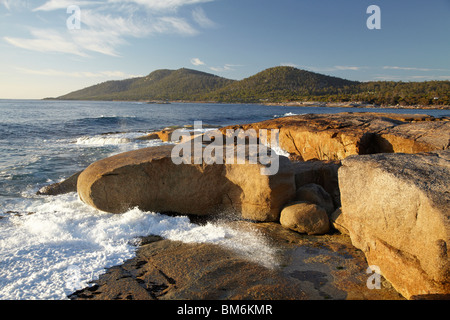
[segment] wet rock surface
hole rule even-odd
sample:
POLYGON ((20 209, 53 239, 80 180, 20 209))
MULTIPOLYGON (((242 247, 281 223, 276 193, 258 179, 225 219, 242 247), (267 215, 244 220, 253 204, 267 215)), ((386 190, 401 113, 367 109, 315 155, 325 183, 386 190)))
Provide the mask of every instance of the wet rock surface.
POLYGON ((82 171, 81 171, 74 174, 68 178, 60 182, 56 183, 46 186, 43 187, 35 194, 40 195, 53 196, 58 195, 65 194, 78 191, 77 190, 77 184, 78 178, 80 175, 82 171))
POLYGON ((190 244, 153 237, 148 237, 138 249, 136 257, 127 261, 122 265, 111 268, 88 288, 73 293, 69 298, 75 300, 324 300, 329 299, 340 300, 344 299, 389 300, 404 299, 383 279, 381 290, 370 290, 367 286, 367 265, 363 253, 352 246, 349 237, 339 234, 320 236, 305 236, 285 229, 276 223, 266 223, 256 224, 243 221, 235 221, 229 223, 244 232, 250 229, 262 233, 275 251, 275 264, 268 266, 251 258, 251 253, 246 254, 213 244, 190 244))

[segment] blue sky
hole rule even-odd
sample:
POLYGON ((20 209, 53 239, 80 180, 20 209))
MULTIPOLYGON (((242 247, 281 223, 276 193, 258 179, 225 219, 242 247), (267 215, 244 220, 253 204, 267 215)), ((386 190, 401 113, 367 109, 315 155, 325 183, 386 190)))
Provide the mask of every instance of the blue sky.
POLYGON ((233 79, 243 79, 267 68, 282 65, 291 65, 299 68, 353 80, 367 81, 374 80, 416 81, 435 80, 450 80, 450 0, 340 0, 95 0, 0 0, 0 98, 40 98, 57 96, 100 82, 145 75, 157 69, 191 68, 233 79), (381 29, 368 30, 366 22, 371 15, 366 12, 369 5, 377 5, 381 10, 381 29), (73 24, 72 13, 67 13, 67 8, 73 4, 80 8, 80 28, 71 30, 67 26, 67 20, 73 24))

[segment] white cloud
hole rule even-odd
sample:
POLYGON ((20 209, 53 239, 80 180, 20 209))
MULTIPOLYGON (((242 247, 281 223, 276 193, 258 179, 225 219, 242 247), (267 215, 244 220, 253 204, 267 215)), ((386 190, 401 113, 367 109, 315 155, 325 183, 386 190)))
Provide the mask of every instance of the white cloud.
MULTIPOLYGON (((31 28, 31 37, 27 38, 11 37, 7 36, 3 38, 10 44, 20 48, 42 52, 51 52, 66 53, 87 57, 91 53, 97 53, 116 57, 120 56, 119 47, 127 44, 129 39, 146 37, 164 34, 175 34, 185 36, 193 36, 199 33, 193 25, 194 20, 200 26, 212 25, 212 21, 207 18, 202 9, 196 9, 191 17, 182 17, 177 13, 177 9, 183 6, 204 3, 216 0, 99 0, 95 1, 65 0, 49 0, 32 11, 44 12, 65 9, 71 5, 78 5, 81 9, 81 29, 75 30, 68 30, 63 26, 59 29, 48 30, 35 28, 31 28)), ((6 6, 10 6, 12 2, 8 0, 0 0, 6 6)))
POLYGON ((414 75, 410 76, 390 75, 379 75, 368 81, 376 80, 383 81, 423 81, 444 80, 450 80, 450 75, 443 75, 439 76, 435 75, 414 75))
POLYGON ((11 10, 21 8, 28 8, 29 6, 29 1, 27 0, 0 0, 0 4, 3 4, 4 6, 7 10, 11 10))
MULTIPOLYGON (((49 0, 42 5, 34 9, 34 11, 49 11, 61 9, 64 9, 71 5, 86 6, 96 5, 100 4, 107 5, 116 4, 120 5, 129 4, 141 6, 154 11, 174 11, 181 7, 188 5, 193 5, 197 4, 211 2, 215 0, 114 0, 92 1, 68 0, 49 0)), ((0 0, 6 6, 13 2, 19 0, 0 0)))
POLYGON ((132 3, 144 6, 149 9, 160 11, 172 11, 177 9, 183 6, 209 2, 213 1, 215 0, 108 0, 109 3, 132 3))
MULTIPOLYGON (((145 8, 156 11, 172 11, 176 10, 181 7, 188 5, 193 5, 197 4, 211 2, 215 0, 114 0, 92 1, 68 0, 49 0, 42 5, 34 9, 34 11, 49 11, 61 9, 64 9, 71 5, 86 6, 96 5, 101 4, 106 5, 117 4, 122 5, 127 4, 131 4, 145 7, 145 8)), ((16 1, 20 0, 0 0, 0 3, 4 3, 5 6, 9 6, 16 1)), ((24 2, 29 2, 26 0, 21 0, 24 2)))
POLYGON ((20 48, 39 52, 50 53, 60 53, 71 54, 84 57, 88 57, 87 51, 95 52, 111 56, 119 56, 115 49, 115 47, 126 42, 119 35, 104 31, 82 30, 78 30, 64 34, 53 30, 41 29, 32 29, 31 34, 34 38, 20 38, 4 37, 4 40, 13 45, 20 48))
POLYGON ((51 76, 79 78, 104 78, 111 79, 109 78, 124 79, 131 78, 140 77, 140 75, 133 75, 125 73, 121 71, 109 71, 91 72, 79 71, 71 72, 52 69, 48 69, 38 70, 19 67, 14 68, 23 74, 36 75, 47 76, 51 76))
POLYGON ((366 66, 344 66, 336 65, 338 66, 329 67, 325 67, 305 66, 299 66, 299 68, 315 72, 326 72, 345 71, 359 71, 370 68, 366 66))
POLYGON ((425 72, 434 71, 450 71, 450 70, 446 69, 437 69, 427 68, 409 67, 390 66, 384 66, 383 69, 388 70, 394 70, 413 71, 421 71, 425 72))
POLYGON ((215 25, 215 23, 207 17, 205 12, 204 11, 201 7, 197 7, 199 8, 196 8, 192 11, 192 15, 195 22, 199 25, 204 28, 214 27, 215 25))
POLYGON ((104 4, 104 2, 96 1, 88 1, 66 0, 50 0, 45 3, 37 8, 33 9, 33 11, 51 11, 61 9, 66 9, 70 6, 72 5, 83 6, 89 6, 93 5, 104 4))
POLYGON ((4 5, 6 9, 10 10, 10 5, 9 0, 1 0, 0 3, 4 5))
POLYGON ((205 65, 205 63, 198 58, 192 58, 194 59, 190 59, 192 60, 190 61, 192 65, 197 66, 205 65))
POLYGON ((126 15, 106 13, 102 10, 84 9, 81 16, 81 29, 77 30, 70 30, 64 29, 60 31, 43 29, 31 29, 31 38, 3 37, 8 43, 20 48, 41 52, 47 52, 68 53, 80 56, 88 56, 88 52, 93 52, 111 56, 120 56, 117 47, 127 44, 127 38, 141 38, 152 35, 159 34, 178 34, 188 36, 195 35, 198 31, 189 24, 185 19, 175 16, 147 17, 130 13, 126 15))
POLYGON ((120 55, 116 49, 117 46, 125 44, 127 42, 119 35, 114 33, 110 33, 104 30, 94 31, 96 30, 78 30, 72 33, 72 38, 78 47, 83 51, 88 51, 102 54, 115 57, 119 57, 120 55))
POLYGON ((334 66, 334 69, 337 70, 345 70, 358 71, 364 68, 365 67, 349 66, 334 66))
POLYGON ((223 67, 209 67, 210 70, 217 72, 222 72, 233 71, 235 70, 234 67, 241 67, 242 65, 225 64, 223 67))
POLYGON ((68 40, 60 34, 54 30, 42 29, 32 29, 31 34, 35 37, 32 39, 28 39, 8 37, 4 37, 4 40, 13 45, 20 48, 41 52, 51 52, 68 53, 80 56, 87 56, 84 52, 80 50, 79 46, 72 41, 68 40))
POLYGON ((236 70, 233 68, 238 67, 242 67, 242 65, 226 64, 223 66, 207 66, 205 62, 204 62, 198 58, 192 58, 190 61, 192 65, 197 66, 205 66, 209 69, 216 72, 223 72, 232 71, 236 70))
POLYGON ((83 10, 81 19, 83 24, 88 27, 88 30, 94 30, 97 32, 106 32, 112 35, 127 37, 144 37, 152 34, 163 33, 175 33, 187 35, 191 35, 198 32, 184 19, 176 16, 143 16, 130 10, 129 14, 117 13, 113 14, 104 12, 101 10, 83 10))
POLYGON ((189 24, 184 18, 166 16, 164 17, 160 17, 156 19, 154 23, 150 25, 150 30, 154 33, 158 33, 162 34, 173 33, 184 35, 194 35, 199 32, 189 24))
POLYGON ((83 27, 79 30, 74 30, 70 32, 71 38, 82 51, 89 51, 111 56, 120 56, 116 48, 127 43, 126 37, 144 37, 151 31, 147 28, 142 28, 142 21, 135 19, 131 16, 126 17, 118 16, 113 16, 108 14, 98 13, 92 10, 83 10, 82 17, 83 27))

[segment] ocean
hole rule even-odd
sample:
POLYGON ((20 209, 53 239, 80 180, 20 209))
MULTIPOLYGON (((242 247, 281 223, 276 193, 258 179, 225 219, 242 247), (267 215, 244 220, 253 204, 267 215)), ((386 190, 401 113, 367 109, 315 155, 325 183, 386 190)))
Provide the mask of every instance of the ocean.
POLYGON ((225 246, 240 253, 249 259, 270 267, 276 266, 276 248, 272 248, 263 236, 255 230, 236 230, 220 220, 200 225, 192 222, 186 216, 175 217, 133 209, 121 216, 100 212, 82 203, 76 193, 57 196, 39 196, 35 193, 43 186, 60 181, 85 168, 94 161, 127 151, 165 144, 161 140, 144 141, 135 139, 149 133, 173 126, 193 125, 196 120, 211 128, 235 124, 243 124, 297 114, 318 113, 358 112, 362 111, 373 112, 418 113, 436 116, 450 116, 449 110, 419 110, 283 107, 275 106, 219 104, 150 104, 133 102, 47 101, 39 100, 0 100, 0 300, 63 300, 74 291, 89 286, 89 282, 99 277, 107 268, 117 265, 134 256, 140 237, 155 234, 171 240, 200 243, 207 242, 225 246))

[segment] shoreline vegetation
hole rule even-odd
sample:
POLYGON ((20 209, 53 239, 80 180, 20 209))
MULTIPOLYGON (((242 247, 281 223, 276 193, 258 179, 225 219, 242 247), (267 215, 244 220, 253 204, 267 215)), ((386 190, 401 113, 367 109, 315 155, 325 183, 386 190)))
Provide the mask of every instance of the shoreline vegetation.
MULTIPOLYGON (((141 149, 99 160, 67 181, 51 187, 62 192, 77 191, 82 201, 96 208, 114 213, 124 212, 129 207, 138 207, 149 211, 185 215, 200 223, 225 223, 245 233, 251 230, 271 244, 277 263, 271 269, 248 259, 240 253, 216 245, 184 243, 146 235, 138 247, 136 257, 108 270, 88 288, 82 289, 70 295, 69 299, 106 300, 124 299, 163 300, 309 300, 326 299, 343 300, 438 300, 450 298, 450 289, 448 247, 450 242, 448 218, 450 167, 450 121, 448 117, 437 118, 426 115, 407 115, 382 113, 348 113, 291 116, 254 123, 220 128, 223 134, 229 129, 256 132, 258 139, 260 130, 279 128, 279 147, 290 155, 281 157, 279 173, 268 177, 259 175, 259 164, 225 165, 191 164, 174 165, 170 159, 172 146, 164 146, 141 149)), ((170 129, 138 138, 171 141, 170 129)))
POLYGON ((442 110, 450 110, 450 105, 388 105, 378 105, 368 104, 357 102, 342 102, 330 103, 308 102, 290 102, 286 103, 266 103, 265 105, 275 106, 312 107, 318 107, 341 108, 345 108, 368 109, 372 108, 389 109, 411 109, 442 110))
MULTIPOLYGON (((272 103, 268 102, 252 103, 244 103, 252 105, 277 106, 300 107, 306 107, 315 108, 319 107, 338 108, 372 109, 378 108, 381 109, 395 109, 400 110, 404 109, 406 110, 410 109, 423 110, 450 110, 450 105, 377 105, 358 102, 336 102, 332 103, 328 102, 306 101, 296 101, 294 102, 284 102, 272 103)), ((234 103, 210 101, 200 101, 178 100, 169 100, 165 101, 159 100, 110 100, 113 102, 129 102, 164 105, 177 104, 244 104, 239 102, 234 103)), ((42 100, 56 100, 60 101, 63 99, 50 98, 46 98, 42 100)))
POLYGON ((232 80, 207 73, 184 68, 176 70, 157 70, 144 77, 105 82, 53 98, 46 98, 46 100, 83 100, 106 101, 132 101, 167 104, 172 102, 183 103, 226 103, 280 105, 305 106, 329 106, 397 108, 423 108, 450 109, 450 81, 401 82, 387 81, 374 81, 366 82, 352 81, 290 67, 274 67, 242 80, 232 80))

